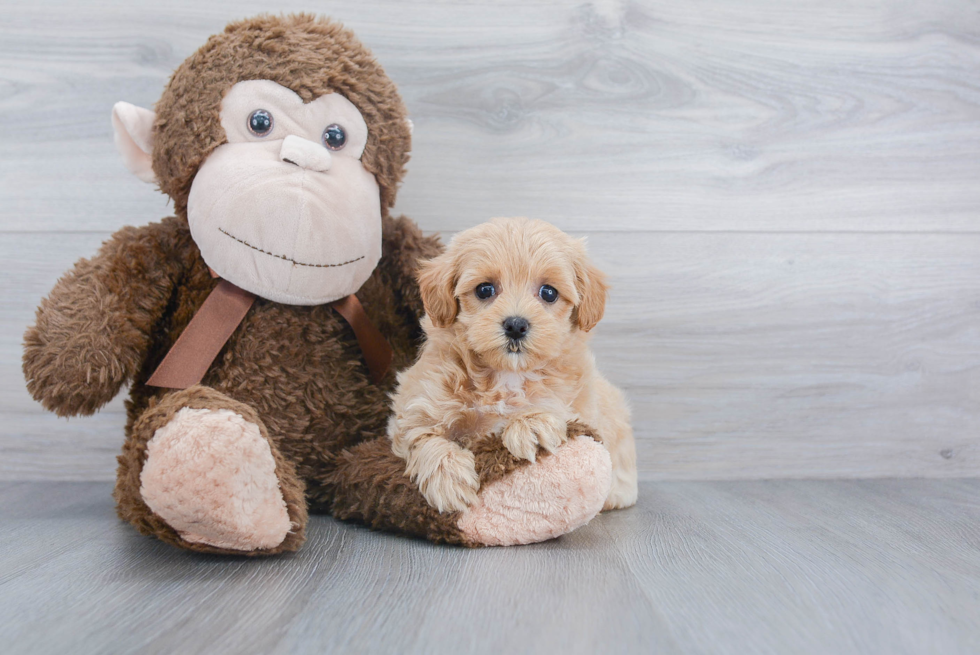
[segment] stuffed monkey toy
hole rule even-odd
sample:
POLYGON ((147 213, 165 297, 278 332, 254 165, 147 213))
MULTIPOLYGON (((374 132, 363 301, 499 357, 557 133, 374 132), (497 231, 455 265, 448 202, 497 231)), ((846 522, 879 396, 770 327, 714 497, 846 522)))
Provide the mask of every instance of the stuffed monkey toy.
MULTIPOLYGON (((117 145, 130 171, 171 197, 175 216, 115 233, 93 259, 81 259, 42 302, 26 335, 23 366, 29 392, 58 416, 92 415, 129 383, 128 416, 114 493, 118 514, 142 532, 182 548, 201 552, 257 555, 296 550, 303 542, 308 512, 325 512, 374 527, 467 546, 527 543, 555 537, 589 521, 603 505, 609 478, 609 458, 598 442, 582 438, 535 462, 517 461, 491 435, 471 435, 466 445, 475 453, 482 484, 477 502, 464 512, 440 513, 427 505, 385 436, 394 371, 411 364, 418 350, 423 307, 415 278, 418 261, 441 253, 438 237, 425 237, 409 218, 389 216, 410 150, 410 123, 394 84, 351 32, 331 21, 307 15, 263 16, 230 24, 176 69, 154 111, 119 102, 111 114, 117 145)), ((570 434, 591 434, 587 426, 569 424, 570 434)))

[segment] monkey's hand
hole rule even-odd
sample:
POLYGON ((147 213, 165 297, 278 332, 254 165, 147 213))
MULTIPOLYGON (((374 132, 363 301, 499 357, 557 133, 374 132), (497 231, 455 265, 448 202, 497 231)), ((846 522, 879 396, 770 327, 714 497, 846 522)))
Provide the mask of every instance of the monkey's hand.
POLYGON ((502 434, 502 440, 505 446, 516 458, 535 461, 538 446, 552 453, 567 440, 567 421, 552 414, 544 412, 533 412, 519 415, 513 418, 505 428, 502 434))
POLYGON ((47 409, 61 416, 92 414, 114 397, 125 382, 138 372, 148 348, 150 330, 162 314, 172 289, 167 280, 167 266, 160 261, 162 252, 156 238, 165 225, 161 223, 139 228, 125 228, 104 245, 97 256, 90 260, 82 259, 56 285, 37 310, 35 324, 28 328, 24 336, 23 370, 29 393, 47 409))
POLYGON ((82 260, 73 271, 61 279, 37 311, 36 323, 27 330, 24 336, 23 368, 29 392, 47 409, 61 416, 91 414, 113 398, 139 364, 135 350, 121 346, 119 342, 130 342, 140 339, 125 322, 113 319, 121 313, 118 299, 106 290, 103 284, 86 269, 91 268, 91 262, 82 260))

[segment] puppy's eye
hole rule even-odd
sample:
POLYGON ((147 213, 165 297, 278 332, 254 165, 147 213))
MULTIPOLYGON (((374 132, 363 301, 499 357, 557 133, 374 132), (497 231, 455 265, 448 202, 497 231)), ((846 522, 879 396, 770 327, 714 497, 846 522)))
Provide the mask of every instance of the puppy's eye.
POLYGON ((346 133, 343 127, 337 124, 330 124, 324 131, 322 137, 323 144, 329 149, 335 151, 340 150, 346 145, 346 133))
POLYGON ((549 285, 543 285, 539 290, 538 294, 541 298, 543 300, 548 303, 554 303, 558 298, 558 291, 553 287, 549 285))
POLYGON ((263 109, 257 109, 250 114, 247 124, 250 132, 257 136, 263 137, 268 135, 273 130, 273 118, 271 113, 263 109))
POLYGON ((480 300, 485 300, 490 298, 496 294, 496 290, 494 284, 487 282, 485 282, 478 285, 475 290, 475 294, 480 300))

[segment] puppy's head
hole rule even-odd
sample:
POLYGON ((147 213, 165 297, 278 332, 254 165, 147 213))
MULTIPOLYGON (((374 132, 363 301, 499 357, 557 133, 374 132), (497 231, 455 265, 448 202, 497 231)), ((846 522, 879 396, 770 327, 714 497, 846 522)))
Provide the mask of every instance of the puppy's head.
POLYGON ((494 220, 458 234, 443 255, 423 263, 419 276, 420 289, 427 316, 434 327, 451 329, 488 365, 497 370, 529 370, 559 356, 576 332, 591 330, 603 315, 607 288, 604 275, 588 259, 583 241, 574 239, 544 221, 514 218, 494 220))

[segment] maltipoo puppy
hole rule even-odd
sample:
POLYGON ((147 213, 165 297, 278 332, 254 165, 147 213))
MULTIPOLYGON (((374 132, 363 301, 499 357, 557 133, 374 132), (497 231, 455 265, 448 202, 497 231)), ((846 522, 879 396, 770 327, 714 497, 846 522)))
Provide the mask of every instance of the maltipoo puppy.
POLYGON ((637 497, 636 455, 628 407, 621 392, 599 373, 588 345, 590 331, 603 316, 607 289, 605 275, 588 260, 584 243, 541 220, 497 219, 457 234, 444 254, 423 264, 418 278, 426 314, 421 323, 428 338, 415 365, 399 374, 388 430, 394 453, 406 461, 406 471, 432 506, 443 512, 463 510, 476 500, 479 483, 472 454, 456 442, 464 435, 498 434, 513 456, 533 461, 540 448, 553 453, 566 439, 568 421, 579 421, 593 428, 610 453, 613 481, 603 509, 633 506, 637 497))

